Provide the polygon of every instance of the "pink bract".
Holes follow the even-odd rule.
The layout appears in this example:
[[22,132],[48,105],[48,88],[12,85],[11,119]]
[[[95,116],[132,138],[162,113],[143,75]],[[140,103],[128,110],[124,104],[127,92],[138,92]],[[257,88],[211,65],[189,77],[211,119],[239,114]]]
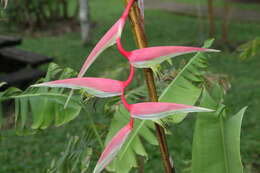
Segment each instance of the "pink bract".
[[139,103],[130,105],[130,113],[133,118],[136,118],[146,120],[157,120],[173,114],[177,113],[200,112],[207,112],[214,111],[206,108],[192,106],[180,104],[173,103],[159,102],[145,102],[143,103]]
[[132,130],[133,124],[132,124],[133,122],[131,120],[129,124],[128,124],[120,130],[117,133],[107,145],[105,149],[101,155],[93,172],[94,173],[100,173],[114,158],[117,154],[120,149],[126,140]]
[[101,39],[94,48],[89,55],[83,65],[78,75],[78,77],[83,77],[85,73],[88,69],[90,66],[103,51],[116,43],[116,39],[121,37],[122,32],[124,28],[126,20],[128,16],[130,10],[135,0],[131,0],[128,4],[122,15],[118,21],[113,25]]
[[120,81],[104,78],[85,77],[83,78],[73,78],[48,82],[35,85],[32,86],[35,87],[59,87],[63,88],[80,89],[86,89],[86,91],[95,96],[100,97],[108,97],[121,95],[123,92],[124,84],[125,83]]
[[116,40],[116,38],[120,36],[121,34],[120,27],[123,27],[123,23],[121,19],[119,19],[112,27],[103,37],[97,44],[93,50],[91,52],[84,63],[84,64],[81,69],[78,75],[78,77],[83,77],[85,73],[88,69],[90,66],[103,51],[107,48],[115,44]]
[[162,46],[160,47],[152,47],[139,49],[129,52],[128,53],[128,58],[131,64],[138,68],[149,68],[154,65],[158,64],[170,58],[180,55],[196,52],[218,52],[218,50],[202,48],[191,47],[177,46]]

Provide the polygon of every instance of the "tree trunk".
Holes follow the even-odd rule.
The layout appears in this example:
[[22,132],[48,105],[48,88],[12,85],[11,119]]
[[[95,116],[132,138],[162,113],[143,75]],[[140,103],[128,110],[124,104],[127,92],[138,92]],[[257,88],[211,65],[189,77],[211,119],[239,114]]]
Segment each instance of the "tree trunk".
[[224,20],[222,26],[222,38],[223,42],[228,43],[228,28],[230,13],[229,0],[224,0]]
[[63,16],[64,19],[68,19],[69,15],[68,17],[68,1],[66,0],[62,0],[62,4]]
[[72,18],[76,19],[78,17],[79,11],[79,3],[80,2],[76,1],[76,5],[74,10],[73,13]]
[[79,0],[79,17],[81,29],[81,35],[83,44],[87,44],[90,40],[90,28],[89,15],[89,11],[88,0]]
[[214,17],[214,11],[213,4],[213,0],[208,0],[208,18],[209,32],[209,36],[213,38],[215,36],[215,32]]

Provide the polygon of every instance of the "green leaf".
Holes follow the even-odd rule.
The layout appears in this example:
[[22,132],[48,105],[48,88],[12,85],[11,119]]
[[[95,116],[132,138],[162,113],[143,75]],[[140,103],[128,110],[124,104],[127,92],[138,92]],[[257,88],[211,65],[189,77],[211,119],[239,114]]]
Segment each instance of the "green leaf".
[[22,91],[20,89],[12,87],[11,87],[6,90],[2,92],[0,92],[0,103],[6,100],[9,100],[11,96],[12,97],[22,93]]
[[51,167],[47,169],[47,173],[80,173],[85,173],[88,171],[93,151],[92,152],[92,148],[89,147],[90,136],[92,138],[93,136],[88,134],[84,134],[80,136],[82,137],[76,136],[69,136],[68,141],[69,141],[65,150],[60,157],[61,158],[55,159],[53,160],[50,166]]
[[[41,129],[45,129],[54,124],[57,126],[60,126],[76,118],[79,114],[81,110],[81,97],[78,95],[74,95],[71,100],[70,104],[64,110],[64,105],[68,96],[68,91],[62,88],[29,88],[24,91],[14,88],[10,88],[5,91],[0,93],[0,102],[10,99],[15,99],[16,130],[18,134],[30,134],[29,129],[25,129],[28,127],[28,124],[31,124],[31,129],[36,130]],[[73,77],[77,74],[73,70],[68,68],[62,69],[57,65],[52,62],[49,66],[48,71],[45,78],[38,81],[48,81],[54,79],[61,79]]]
[[3,108],[1,104],[0,105],[0,130],[2,128],[3,122]]
[[1,82],[0,84],[0,88],[5,85],[6,85],[6,82]]
[[[194,105],[197,101],[201,94],[202,90],[202,84],[204,83],[203,76],[204,72],[206,71],[208,66],[207,63],[207,57],[202,53],[197,53],[188,63],[178,74],[176,77],[163,92],[160,97],[159,100],[161,102],[172,102],[181,104]],[[172,116],[170,116],[165,119],[164,120],[168,122],[178,123],[182,121],[187,115],[187,113],[179,113],[181,114],[176,114]],[[203,48],[209,48],[212,44],[214,40],[213,39],[211,40],[205,41]]]
[[248,42],[240,46],[238,49],[240,52],[240,56],[239,56],[241,60],[244,60],[249,59],[255,56],[259,53],[259,49],[258,49],[260,46],[260,37],[256,37],[255,39]]
[[[128,173],[131,169],[133,167],[137,167],[137,155],[144,156],[147,160],[148,156],[143,145],[142,140],[144,139],[149,143],[154,145],[158,145],[156,137],[153,131],[154,127],[154,123],[151,121],[144,121],[136,120],[135,123],[134,128],[130,135],[128,139],[122,147],[118,155],[114,160],[107,168],[109,171],[119,173]],[[123,106],[118,106],[113,118],[109,131],[109,132],[106,138],[106,145],[118,130],[128,123],[129,119],[129,114],[125,109]]]
[[225,106],[217,102],[205,91],[203,95],[201,106],[209,107],[209,108],[217,110],[215,113],[198,113],[196,123],[193,141],[192,162],[192,172],[195,173],[243,173],[243,169],[240,156],[240,134],[242,119],[246,108],[241,109],[236,115],[232,116],[226,116]]

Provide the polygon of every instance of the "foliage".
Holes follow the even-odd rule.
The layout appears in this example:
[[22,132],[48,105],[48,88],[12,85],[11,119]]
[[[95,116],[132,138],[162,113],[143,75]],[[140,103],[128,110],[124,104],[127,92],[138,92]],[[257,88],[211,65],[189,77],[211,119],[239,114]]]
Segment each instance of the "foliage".
[[217,111],[213,113],[198,113],[197,118],[195,129],[193,142],[192,157],[192,173],[217,173],[219,172],[224,173],[243,173],[243,167],[241,162],[240,151],[240,133],[243,115],[246,109],[246,108],[241,109],[236,115],[231,116],[226,106],[221,103],[223,100],[223,91],[217,84],[212,90],[212,96],[206,91],[204,91],[201,103],[201,105],[209,107]]
[[[26,128],[30,122],[31,129],[45,129],[54,123],[56,126],[60,126],[74,119],[79,115],[81,108],[80,102],[81,98],[78,96],[74,96],[69,106],[64,110],[63,106],[67,98],[66,91],[67,90],[54,88],[55,89],[39,88],[29,88],[24,91],[22,91],[16,88],[10,88],[5,91],[0,93],[0,101],[2,102],[10,99],[14,99],[15,105],[15,121],[17,132],[18,134],[29,133],[33,133],[33,131],[29,132]],[[48,71],[45,78],[39,81],[48,81],[54,78],[58,78],[61,79],[70,77],[76,75],[74,71],[68,68],[63,70],[55,64],[50,64]],[[31,119],[28,118],[31,117]]]
[[[193,105],[197,102],[201,93],[204,81],[203,78],[204,73],[207,68],[207,60],[206,56],[202,53],[197,53],[182,69],[175,78],[162,93],[160,97],[160,101],[171,102],[177,102],[177,103]],[[138,167],[138,155],[143,156],[147,161],[148,155],[146,152],[145,147],[142,141],[145,139],[148,143],[153,145],[157,145],[156,137],[153,133],[154,127],[152,123],[148,121],[138,121],[136,126],[129,138],[130,138],[122,148],[118,155],[110,165],[107,170],[120,173],[126,173],[130,171],[132,167]],[[112,121],[110,127],[109,132],[106,138],[106,144],[114,135],[128,120],[127,111],[123,110],[123,106],[116,106],[116,110]],[[161,124],[173,122],[174,123],[178,123],[182,121],[188,113],[181,113],[165,118],[161,123]],[[140,99],[140,97],[146,97],[144,91],[146,87],[142,86],[130,92],[132,96],[128,97],[128,99]],[[204,47],[209,48],[214,40],[210,40],[205,42]],[[195,97],[191,97],[192,94]],[[123,163],[128,163],[127,165]]]
[[[119,152],[118,157],[114,159],[114,161],[108,166],[108,170],[111,171],[121,173],[128,173],[131,169],[133,167],[137,167],[138,165],[138,156],[136,155],[142,156],[148,159],[148,155],[146,151],[143,143],[143,139],[149,143],[150,144],[154,145],[158,145],[158,143],[154,134],[154,127],[153,123],[149,121],[145,121],[137,120],[134,128],[129,138],[123,146]],[[107,144],[117,131],[125,125],[129,120],[129,113],[124,109],[122,105],[120,106],[116,106],[116,110],[113,117],[110,127],[109,132],[106,137],[106,141],[105,143]]]
[[12,21],[12,24],[16,24],[19,26],[32,27],[30,28],[49,24],[49,22],[59,20],[65,20],[69,18],[69,10],[68,6],[69,1],[67,0],[61,0],[57,1],[49,0],[36,0],[38,1],[30,0],[23,1],[17,0],[16,0],[9,2],[9,3],[6,9],[5,14],[6,18],[10,21]]
[[240,46],[238,49],[240,52],[240,58],[241,60],[245,60],[256,56],[257,54],[258,53],[259,53],[258,49],[260,46],[260,37],[258,37],[253,40],[246,43]]
[[[197,101],[201,95],[202,89],[204,82],[203,76],[206,71],[208,66],[207,63],[207,56],[209,55],[205,55],[202,53],[198,53],[194,56],[190,60],[182,69],[177,75],[174,79],[163,92],[160,97],[158,101],[167,102],[174,102],[176,103],[194,105]],[[187,116],[187,113],[181,113],[166,118],[162,121],[168,122],[179,123]],[[204,43],[204,48],[208,48],[212,45],[213,41],[214,40],[209,40]]]
[[80,173],[86,173],[89,167],[90,162],[93,152],[89,145],[90,145],[90,141],[93,136],[89,135],[92,133],[86,132],[89,134],[84,134],[80,136],[82,137],[76,136],[68,136],[68,142],[67,146],[65,150],[60,158],[56,160],[56,159],[53,160],[50,167],[47,171],[47,173]]

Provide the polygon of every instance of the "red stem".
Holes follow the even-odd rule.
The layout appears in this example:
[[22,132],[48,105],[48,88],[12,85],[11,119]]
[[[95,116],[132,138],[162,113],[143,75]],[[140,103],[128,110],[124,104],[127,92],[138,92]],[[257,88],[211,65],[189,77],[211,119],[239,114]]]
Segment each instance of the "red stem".
[[134,67],[130,64],[130,73],[127,80],[125,82],[124,80],[123,86],[124,84],[123,92],[121,96],[121,99],[126,109],[130,112],[131,108],[131,105],[127,103],[125,96],[125,88],[132,82],[135,72],[135,71]]
[[134,68],[130,63],[130,73],[126,81],[124,81],[124,82],[123,86],[124,84],[123,92],[121,96],[121,99],[126,109],[130,112],[131,108],[131,105],[127,103],[125,96],[125,88],[132,82],[135,72]]
[[132,81],[135,73],[135,69],[134,69],[133,65],[130,64],[130,73],[127,80],[124,82],[124,88],[126,88]]
[[121,17],[121,18],[125,20],[128,16],[129,13],[132,6],[135,1],[136,0],[130,0],[130,1],[127,6],[124,12]]
[[123,104],[128,111],[130,112],[131,108],[131,105],[127,103],[124,93],[124,90],[123,93],[121,96],[121,100],[123,103]]
[[118,50],[126,59],[130,59],[128,57],[130,56],[130,52],[126,51],[123,47],[121,43],[121,38],[120,37],[116,39],[116,42]]
[[133,127],[134,123],[134,118],[130,117],[130,122],[129,123],[130,127]]

